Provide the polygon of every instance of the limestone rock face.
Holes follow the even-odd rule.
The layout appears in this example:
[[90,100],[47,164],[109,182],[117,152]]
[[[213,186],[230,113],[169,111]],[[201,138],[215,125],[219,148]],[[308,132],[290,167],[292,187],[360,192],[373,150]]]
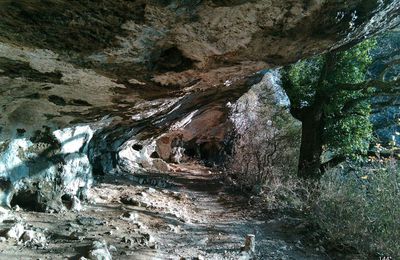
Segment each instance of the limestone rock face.
[[[77,126],[75,127],[57,130],[49,133],[49,129],[37,132],[33,137],[29,138],[24,137],[23,134],[12,139],[8,139],[1,142],[3,148],[0,154],[0,175],[2,179],[11,181],[12,187],[8,189],[2,189],[2,197],[6,197],[9,192],[16,198],[15,204],[23,203],[27,204],[18,206],[37,207],[37,210],[50,210],[54,206],[57,211],[61,202],[61,197],[66,194],[74,196],[85,197],[88,189],[92,183],[92,169],[87,156],[87,150],[88,144],[93,134],[93,130],[88,126]],[[2,201],[1,206],[9,206],[10,199],[6,199]],[[28,202],[18,201],[18,197],[27,199],[30,197]]]
[[[32,198],[45,208],[57,208],[63,195],[72,198],[85,197],[85,192],[92,182],[92,173],[99,174],[147,170],[166,171],[169,162],[183,162],[194,158],[203,160],[211,165],[222,164],[231,147],[231,134],[235,127],[229,119],[231,108],[226,104],[233,104],[253,86],[265,86],[266,74],[257,72],[301,59],[311,55],[357,42],[364,38],[399,24],[399,0],[352,0],[348,1],[294,0],[287,1],[275,0],[223,0],[185,1],[181,0],[95,1],[42,0],[34,1],[0,1],[0,202],[5,206]],[[178,161],[176,151],[182,153]]]
[[[231,120],[233,121],[235,132],[233,143],[233,153],[229,170],[244,178],[253,185],[258,184],[262,185],[263,179],[270,175],[283,175],[294,174],[297,172],[300,147],[301,133],[301,122],[293,118],[289,111],[290,102],[281,85],[280,75],[279,70],[269,70],[262,72],[263,77],[260,82],[252,86],[248,92],[238,99],[236,103],[232,105],[232,109]],[[257,178],[255,173],[260,174],[260,178]]]
[[54,130],[78,123],[100,120],[104,116],[120,117],[124,120],[131,120],[151,114],[148,101],[176,97],[188,92],[221,87],[224,83],[228,85],[259,70],[291,62],[330,49],[354,42],[399,23],[399,2],[395,0],[358,0],[344,1],[296,0],[286,1],[276,0],[228,1],[215,0],[199,1],[165,0],[113,1],[89,1],[78,3],[65,0],[35,1],[3,1],[0,5],[0,77],[1,93],[0,106],[2,135],[13,135],[16,130],[31,132],[40,130],[44,124]]

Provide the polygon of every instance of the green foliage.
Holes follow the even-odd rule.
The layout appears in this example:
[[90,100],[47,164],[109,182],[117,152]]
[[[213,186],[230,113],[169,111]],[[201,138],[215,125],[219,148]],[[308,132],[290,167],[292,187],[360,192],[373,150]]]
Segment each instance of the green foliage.
[[359,83],[364,82],[367,70],[373,61],[370,53],[376,44],[376,40],[366,40],[361,43],[348,50],[338,53],[336,65],[333,69],[329,71],[328,80],[330,84],[338,84],[340,83],[349,84]]
[[301,110],[312,109],[318,107],[322,110],[324,127],[323,130],[323,144],[326,151],[332,152],[336,155],[346,156],[351,156],[362,153],[366,153],[372,133],[372,128],[369,118],[371,109],[367,98],[369,93],[369,89],[352,89],[350,85],[365,82],[367,70],[372,62],[370,51],[375,45],[375,40],[367,40],[346,51],[334,53],[329,53],[324,55],[301,61],[282,70],[284,88],[287,92],[290,98],[293,110]]
[[283,79],[284,86],[286,91],[290,98],[291,104],[294,107],[299,108],[303,107],[310,106],[315,102],[314,98],[317,90],[316,86],[318,85],[319,76],[317,75],[320,73],[323,66],[324,60],[323,56],[318,56],[307,60],[301,61],[295,64],[288,67],[282,71]]
[[356,115],[349,115],[338,120],[333,117],[329,118],[328,126],[325,131],[324,136],[328,149],[332,151],[334,154],[355,157],[360,154],[366,154],[368,150],[370,139],[371,141],[372,126],[369,120],[369,113],[370,109],[367,105],[362,111],[360,108],[360,114]]
[[382,163],[372,162],[362,165],[347,165],[333,169],[323,176],[320,182],[320,195],[316,201],[313,210],[312,218],[328,236],[329,244],[333,246],[350,246],[355,248],[361,253],[378,253],[383,256],[390,256],[394,259],[400,258],[400,245],[398,241],[400,229],[400,165],[396,165],[394,158],[390,161]]

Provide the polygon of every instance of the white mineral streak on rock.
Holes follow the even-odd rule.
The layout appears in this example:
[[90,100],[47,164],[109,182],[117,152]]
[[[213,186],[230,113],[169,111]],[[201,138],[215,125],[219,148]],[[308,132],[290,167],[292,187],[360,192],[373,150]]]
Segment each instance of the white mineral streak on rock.
[[194,110],[196,111],[193,111],[181,120],[177,122],[171,126],[171,130],[177,130],[182,129],[189,124],[194,116],[198,111],[199,110]]
[[61,144],[62,148],[61,152],[65,154],[75,153],[79,152],[86,153],[87,151],[87,147],[88,143],[93,136],[93,131],[90,126],[87,125],[83,126],[79,126],[71,128],[67,128],[59,130],[54,131],[53,134]]

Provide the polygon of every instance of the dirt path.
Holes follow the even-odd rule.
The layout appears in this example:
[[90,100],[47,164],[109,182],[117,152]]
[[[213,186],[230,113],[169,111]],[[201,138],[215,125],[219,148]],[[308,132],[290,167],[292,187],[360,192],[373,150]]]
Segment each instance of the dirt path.
[[158,233],[161,240],[169,242],[161,250],[165,257],[174,255],[189,258],[195,256],[199,256],[205,259],[247,259],[247,255],[241,253],[241,248],[244,244],[245,236],[250,233],[256,235],[256,253],[252,257],[256,259],[327,259],[327,257],[304,248],[296,236],[291,235],[285,226],[287,221],[277,219],[268,221],[251,217],[250,208],[245,197],[225,190],[218,176],[210,174],[205,170],[199,172],[193,171],[176,174],[172,181],[177,185],[180,192],[187,195],[193,202],[190,206],[196,214],[191,216],[192,222],[181,224],[181,229],[185,231],[180,234],[174,234],[170,232]]
[[248,210],[245,198],[225,190],[217,175],[210,172],[206,168],[187,167],[167,175],[155,174],[148,176],[109,176],[103,179],[92,189],[91,196],[92,204],[85,205],[83,211],[52,214],[27,211],[10,212],[0,227],[3,230],[21,222],[24,227],[45,234],[47,239],[46,244],[38,245],[9,239],[0,243],[0,259],[79,259],[83,256],[87,256],[94,241],[105,241],[114,259],[249,259],[248,255],[241,252],[245,235],[250,234],[256,235],[256,252],[252,259],[329,259],[323,254],[304,248],[299,240],[300,238],[285,226],[287,222],[277,219],[268,221],[251,217],[252,210]]

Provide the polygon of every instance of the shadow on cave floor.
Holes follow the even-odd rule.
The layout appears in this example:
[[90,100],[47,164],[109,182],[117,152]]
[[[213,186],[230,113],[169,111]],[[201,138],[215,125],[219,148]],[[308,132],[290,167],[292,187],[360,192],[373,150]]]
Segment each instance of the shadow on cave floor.
[[[300,241],[304,238],[292,228],[300,223],[298,219],[290,219],[296,224],[287,228],[287,219],[274,219],[266,221],[265,215],[257,215],[258,210],[249,206],[244,196],[226,189],[221,181],[220,174],[198,164],[190,165],[171,165],[173,171],[166,173],[130,174],[110,175],[99,178],[89,194],[89,203],[85,204],[83,210],[78,212],[69,211],[58,214],[40,212],[22,211],[12,213],[24,220],[31,228],[43,230],[46,234],[48,243],[45,248],[34,249],[15,245],[10,242],[0,243],[0,259],[5,256],[9,259],[19,259],[19,256],[26,256],[26,259],[78,259],[82,256],[86,257],[93,240],[104,240],[116,249],[111,252],[114,259],[196,259],[200,256],[204,259],[244,259],[241,250],[246,234],[256,235],[256,253],[253,259],[332,259],[326,255],[304,245]],[[152,247],[146,242],[151,236],[157,245]]]
[[[239,259],[243,256],[241,250],[247,234],[256,234],[256,253],[253,259],[332,259],[331,257],[312,248],[302,244],[303,237],[293,228],[303,223],[301,219],[292,218],[286,219],[264,217],[261,209],[252,208],[248,203],[248,198],[224,185],[220,173],[212,171],[208,168],[197,164],[183,164],[177,165],[171,164],[172,171],[167,173],[150,173],[139,175],[124,175],[103,177],[94,189],[99,197],[104,197],[106,201],[111,200],[105,194],[112,197],[113,189],[118,190],[113,199],[120,198],[125,209],[133,210],[139,215],[141,220],[152,229],[157,241],[161,241],[158,249],[154,254],[155,259],[174,259],[179,256],[189,260],[201,255],[206,259]],[[168,184],[162,188],[156,186],[163,179]]]

